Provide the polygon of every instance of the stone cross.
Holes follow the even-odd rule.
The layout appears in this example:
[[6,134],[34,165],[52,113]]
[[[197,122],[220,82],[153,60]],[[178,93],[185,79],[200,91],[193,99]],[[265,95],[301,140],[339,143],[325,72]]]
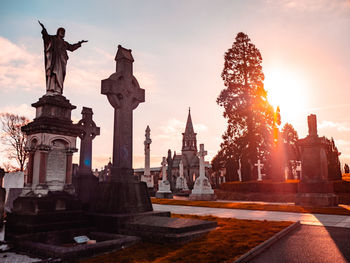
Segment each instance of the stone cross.
[[144,89],[141,89],[136,79],[133,75],[133,68],[132,64],[134,61],[130,49],[126,49],[119,45],[115,60],[116,60],[116,72],[111,75],[108,79],[102,80],[101,89],[101,93],[107,96],[108,100],[114,109],[114,126],[113,149],[112,181],[128,180],[128,177],[133,177],[132,160],[132,148],[133,120],[133,111],[140,103],[145,101],[145,93]]
[[179,173],[180,177],[184,177],[184,169],[183,162],[184,161],[180,160],[179,167]]
[[200,150],[198,154],[199,158],[199,177],[203,178],[204,176],[205,178],[205,167],[204,158],[207,154],[207,151],[204,150],[204,144],[200,144]]
[[167,170],[166,166],[167,164],[166,157],[163,157],[161,164],[162,166],[162,179],[163,183],[165,181],[167,181]]
[[145,164],[144,175],[149,176],[150,174],[150,145],[152,142],[151,138],[150,137],[150,129],[148,125],[145,131],[145,139],[144,143],[145,157]]
[[264,165],[264,164],[261,163],[259,159],[257,162],[258,163],[254,165],[257,166],[258,175],[258,179],[256,180],[261,181],[262,181],[262,175],[261,170]]
[[80,172],[82,171],[91,172],[92,160],[92,140],[98,135],[100,135],[100,128],[96,126],[95,122],[92,119],[93,112],[91,108],[83,107],[81,114],[82,114],[82,118],[78,123],[77,125],[79,126],[81,130],[81,134],[79,136],[81,140],[80,149],[80,157],[79,168],[78,168]]

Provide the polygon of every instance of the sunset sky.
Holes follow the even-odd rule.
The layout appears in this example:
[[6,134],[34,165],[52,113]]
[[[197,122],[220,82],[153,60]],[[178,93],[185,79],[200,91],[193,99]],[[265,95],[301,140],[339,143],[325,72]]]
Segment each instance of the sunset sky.
[[266,88],[271,104],[281,108],[282,124],[288,122],[294,126],[301,138],[307,135],[307,114],[317,114],[319,136],[333,137],[341,155],[341,163],[350,161],[350,0],[309,0],[305,1],[275,0],[202,0],[88,1],[31,1],[1,0],[0,13],[0,112],[12,112],[33,119],[36,111],[30,105],[45,93],[43,45],[38,19],[44,24],[50,34],[55,34],[58,27],[64,27],[66,31],[65,40],[72,44],[84,39],[90,40],[70,55],[63,94],[78,108],[73,111],[73,119],[76,123],[81,117],[82,106],[93,107],[95,123],[101,127],[101,134],[93,142],[93,167],[99,168],[107,163],[112,151],[113,111],[105,96],[100,94],[100,82],[116,71],[114,58],[118,44],[131,50],[134,58],[134,74],[146,94],[146,102],[141,104],[134,112],[134,168],[144,167],[143,147],[144,135],[147,124],[151,129],[151,166],[160,166],[162,156],[166,156],[168,149],[180,151],[189,106],[198,143],[203,143],[208,151],[207,162],[216,154],[222,141],[221,136],[225,129],[226,121],[222,116],[223,109],[216,104],[216,98],[224,87],[221,77],[225,52],[231,47],[238,32],[246,33],[262,54]]

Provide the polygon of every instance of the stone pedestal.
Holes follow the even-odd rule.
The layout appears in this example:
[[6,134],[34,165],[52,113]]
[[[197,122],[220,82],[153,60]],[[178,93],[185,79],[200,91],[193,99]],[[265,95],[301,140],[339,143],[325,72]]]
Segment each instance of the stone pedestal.
[[20,234],[40,232],[66,228],[81,227],[85,221],[82,219],[81,204],[79,200],[74,196],[75,191],[72,185],[72,161],[73,153],[77,151],[76,146],[76,139],[81,131],[71,120],[71,111],[76,108],[62,95],[57,94],[55,95],[46,95],[40,98],[38,102],[31,105],[36,108],[36,116],[34,121],[21,128],[27,136],[27,141],[26,150],[29,154],[27,180],[20,196],[14,200],[12,212],[8,214],[6,229],[7,238],[10,239],[14,236]]
[[296,205],[307,206],[338,206],[338,197],[334,194],[333,183],[328,180],[328,171],[326,151],[325,152],[326,147],[325,143],[317,136],[317,128],[316,115],[308,115],[309,134],[307,137],[298,141],[298,145],[301,151],[301,177],[300,182],[298,185],[298,192],[296,196]]
[[200,150],[198,154],[198,155],[200,159],[200,176],[196,179],[193,190],[192,191],[189,197],[190,200],[216,200],[216,195],[215,197],[214,191],[211,187],[209,180],[205,175],[204,157],[207,153],[207,151],[204,151],[204,144],[200,144]]
[[71,110],[76,108],[62,95],[45,95],[37,102],[31,105],[36,108],[36,117],[34,121],[21,128],[22,130],[28,136],[26,148],[29,154],[27,180],[21,196],[24,196],[30,193],[37,195],[47,195],[49,191],[66,191],[73,194],[75,189],[71,187],[72,181],[72,154],[77,151],[76,146],[76,139],[80,132],[79,128],[71,121]]

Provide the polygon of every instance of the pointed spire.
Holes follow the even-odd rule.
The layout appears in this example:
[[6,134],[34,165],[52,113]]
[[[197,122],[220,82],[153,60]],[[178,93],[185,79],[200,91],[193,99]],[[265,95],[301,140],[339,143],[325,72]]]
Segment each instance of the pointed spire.
[[193,134],[194,132],[192,121],[190,112],[190,108],[189,106],[189,111],[187,121],[185,130],[185,134]]

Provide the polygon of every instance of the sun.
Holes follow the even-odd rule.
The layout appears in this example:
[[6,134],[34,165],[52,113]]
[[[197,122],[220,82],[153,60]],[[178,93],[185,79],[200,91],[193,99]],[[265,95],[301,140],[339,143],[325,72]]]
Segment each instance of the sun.
[[273,68],[265,70],[265,77],[264,86],[268,93],[268,100],[272,106],[276,109],[277,106],[279,106],[281,111],[282,123],[294,123],[298,119],[300,114],[304,113],[307,107],[307,85],[306,81],[300,73],[298,75],[298,72],[280,68]]

